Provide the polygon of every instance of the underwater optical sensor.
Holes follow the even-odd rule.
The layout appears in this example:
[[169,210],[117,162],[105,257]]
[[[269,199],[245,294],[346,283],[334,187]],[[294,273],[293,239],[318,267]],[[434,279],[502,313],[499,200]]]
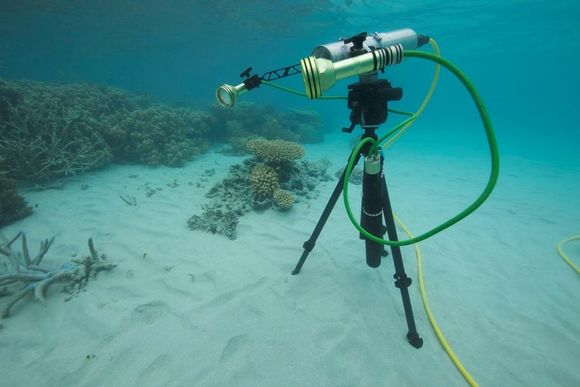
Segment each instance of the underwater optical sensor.
[[390,32],[376,33],[369,35],[362,33],[346,39],[316,47],[313,51],[311,56],[304,58],[298,64],[267,72],[260,76],[256,74],[250,75],[251,67],[240,74],[246,80],[235,86],[223,84],[216,89],[216,98],[221,106],[229,108],[234,106],[239,96],[248,91],[259,86],[262,80],[270,81],[297,74],[302,73],[306,95],[311,99],[319,98],[324,91],[332,87],[336,81],[354,76],[381,70],[387,66],[400,63],[403,57],[403,49],[414,49],[427,43],[429,38],[425,36],[416,34],[412,29],[403,29]]
[[[237,86],[222,84],[216,91],[218,102],[225,107],[232,107],[242,93],[264,84],[313,99],[319,98],[336,99],[342,97],[323,97],[322,93],[331,87],[339,80],[358,75],[359,81],[348,85],[348,107],[350,111],[350,127],[343,128],[343,132],[351,133],[358,124],[364,132],[361,140],[351,153],[347,164],[309,239],[303,243],[304,250],[292,274],[299,274],[340,196],[342,193],[347,214],[352,223],[360,231],[360,238],[365,241],[367,266],[375,268],[380,266],[382,257],[387,255],[384,245],[388,245],[392,254],[392,261],[395,267],[394,284],[400,290],[408,330],[406,339],[414,348],[419,348],[424,344],[417,331],[408,289],[412,282],[405,272],[400,247],[418,243],[450,227],[474,212],[489,196],[496,184],[499,172],[499,155],[491,121],[480,96],[473,84],[455,65],[440,56],[437,44],[427,36],[416,34],[411,28],[386,33],[369,35],[363,33],[315,48],[311,56],[305,58],[298,64],[267,72],[260,76],[250,75],[251,67],[240,74],[245,80]],[[464,210],[445,222],[416,237],[409,234],[409,239],[399,241],[383,168],[385,159],[382,150],[399,137],[421,114],[431,97],[438,77],[437,66],[431,88],[415,114],[388,109],[388,102],[402,99],[402,89],[383,79],[378,79],[378,73],[387,66],[400,63],[403,57],[412,57],[426,59],[446,68],[465,86],[476,106],[484,127],[491,155],[491,173],[485,188],[478,198]],[[362,157],[364,161],[360,225],[351,210],[348,198],[349,178],[354,167]],[[302,73],[306,94],[270,83],[270,81]],[[379,139],[375,131],[386,121],[389,111],[410,116]],[[435,50],[436,55],[413,49],[430,42]]]
[[[301,73],[307,97],[312,100],[321,97],[323,92],[331,87],[339,80],[359,75],[360,81],[349,85],[348,106],[352,111],[350,116],[351,126],[342,130],[350,133],[357,124],[365,131],[361,139],[377,141],[376,129],[387,120],[387,101],[399,100],[402,96],[402,88],[393,88],[387,80],[379,80],[377,73],[387,66],[400,63],[403,57],[403,50],[416,48],[428,42],[429,38],[415,33],[411,28],[380,34],[376,33],[370,36],[366,32],[332,43],[315,48],[312,55],[301,60],[300,64],[290,66],[268,72],[260,76],[250,74],[251,68],[246,69],[239,75],[246,80],[236,86],[224,84],[217,88],[216,95],[218,102],[224,107],[230,108],[234,106],[239,96],[247,91],[260,86],[263,81],[269,81]],[[383,172],[383,157],[368,144],[363,148],[358,149],[355,164],[361,157],[365,158],[361,220],[362,227],[375,238],[382,238],[388,232],[388,241],[398,241],[392,211]],[[408,328],[407,338],[412,347],[419,348],[424,344],[416,328],[408,291],[411,281],[405,273],[399,246],[391,246],[392,256],[396,271],[395,276],[395,286],[400,289]],[[307,257],[314,247],[317,237],[326,222],[342,191],[343,182],[348,180],[345,169],[311,237],[303,245],[304,251],[292,274],[295,275],[299,273]],[[366,262],[369,267],[376,268],[380,266],[382,257],[388,254],[384,246],[361,233],[360,238],[365,240]]]

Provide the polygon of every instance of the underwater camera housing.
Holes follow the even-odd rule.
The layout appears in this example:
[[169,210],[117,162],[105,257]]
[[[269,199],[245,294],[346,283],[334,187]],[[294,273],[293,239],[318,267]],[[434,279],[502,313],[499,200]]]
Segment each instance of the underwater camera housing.
[[270,81],[301,73],[303,78],[305,91],[308,98],[313,99],[321,97],[324,91],[329,89],[339,80],[354,76],[383,70],[387,66],[400,63],[403,57],[403,50],[415,49],[427,43],[430,38],[417,34],[414,30],[406,28],[389,32],[368,34],[363,33],[331,43],[320,45],[313,50],[311,56],[304,58],[297,64],[267,72],[260,76],[256,74],[250,75],[251,67],[239,75],[246,80],[235,86],[223,84],[216,89],[216,98],[221,106],[229,108],[233,107],[240,95],[254,88],[259,87],[262,81]]

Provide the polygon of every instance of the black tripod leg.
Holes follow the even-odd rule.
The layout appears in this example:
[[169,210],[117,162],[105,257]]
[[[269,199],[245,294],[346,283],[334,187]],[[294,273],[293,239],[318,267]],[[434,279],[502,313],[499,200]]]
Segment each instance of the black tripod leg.
[[[295,268],[292,272],[292,276],[299,273],[309,254],[315,246],[316,241],[320,234],[323,228],[339,198],[342,192],[346,172],[346,168],[345,168],[318,222],[313,232],[308,240],[303,245],[304,250]],[[356,158],[354,164],[355,165],[357,164],[360,158],[360,153]]]
[[[419,336],[416,327],[408,290],[412,280],[406,276],[402,258],[400,247],[396,246],[391,246],[392,256],[395,268],[395,286],[400,289],[403,305],[408,327],[407,339],[412,346],[416,348],[421,348],[423,344],[423,340]],[[398,239],[393,214],[385,178],[383,178],[383,189],[384,199],[383,210],[388,238],[391,241],[397,241]]]

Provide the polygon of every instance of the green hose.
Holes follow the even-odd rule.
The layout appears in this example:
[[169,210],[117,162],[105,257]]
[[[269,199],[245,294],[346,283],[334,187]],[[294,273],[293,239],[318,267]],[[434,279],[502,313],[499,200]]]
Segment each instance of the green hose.
[[499,153],[492,125],[488,113],[478,92],[472,82],[453,64],[449,61],[439,56],[424,52],[411,50],[403,52],[405,57],[415,57],[430,60],[439,64],[446,68],[458,78],[466,88],[470,94],[477,108],[484,127],[491,155],[491,171],[486,187],[475,201],[464,210],[452,218],[427,232],[416,237],[400,241],[389,241],[375,236],[371,234],[358,223],[353,214],[348,199],[348,182],[354,166],[354,161],[362,148],[367,142],[372,142],[371,152],[376,152],[381,143],[393,134],[402,129],[409,120],[414,120],[416,116],[412,116],[398,125],[390,132],[381,138],[378,142],[371,139],[366,139],[360,142],[352,153],[346,169],[343,187],[343,197],[348,217],[356,228],[368,239],[374,242],[391,246],[401,246],[410,245],[424,240],[444,230],[457,223],[472,213],[485,202],[491,193],[497,182],[499,174]]

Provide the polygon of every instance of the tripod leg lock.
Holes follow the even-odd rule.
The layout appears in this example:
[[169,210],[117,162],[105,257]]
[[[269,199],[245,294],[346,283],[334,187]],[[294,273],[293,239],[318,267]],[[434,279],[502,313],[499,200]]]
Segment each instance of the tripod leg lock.
[[304,250],[308,252],[312,251],[315,245],[315,241],[310,239],[305,242],[304,242],[303,246]]
[[394,274],[395,284],[396,288],[407,288],[411,285],[412,281],[413,280],[405,275],[407,274]]

